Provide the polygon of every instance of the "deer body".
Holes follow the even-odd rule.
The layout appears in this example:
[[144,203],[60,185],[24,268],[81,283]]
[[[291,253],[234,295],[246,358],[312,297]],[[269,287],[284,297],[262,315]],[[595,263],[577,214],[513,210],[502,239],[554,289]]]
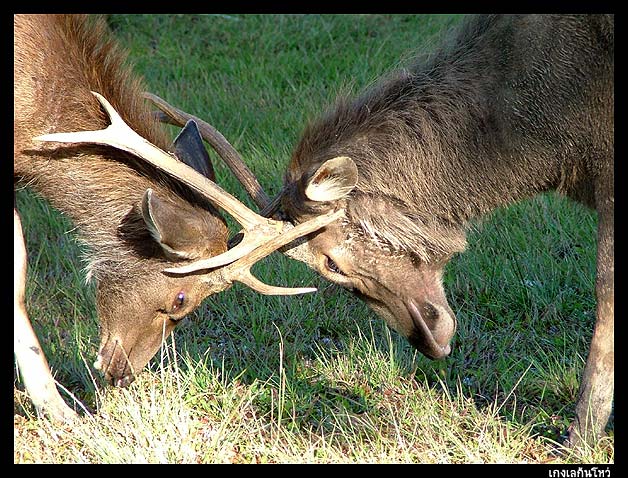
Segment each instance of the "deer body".
[[478,16],[464,22],[432,55],[383,80],[354,99],[345,99],[304,130],[286,173],[282,210],[296,223],[337,208],[346,209],[346,220],[330,225],[309,240],[311,250],[318,258],[314,266],[323,276],[354,291],[418,349],[431,358],[447,357],[457,324],[442,287],[442,270],[451,256],[465,248],[465,229],[469,221],[494,209],[548,190],[555,190],[598,210],[597,324],[585,370],[570,439],[573,443],[601,435],[613,405],[613,302],[614,22],[613,17],[531,15],[527,16]]
[[[151,142],[166,149],[170,146],[167,135],[144,103],[140,82],[124,63],[124,55],[110,39],[104,21],[81,16],[33,15],[15,15],[14,20],[14,175],[16,186],[31,188],[72,219],[88,249],[88,276],[97,282],[97,305],[102,337],[97,365],[104,373],[107,380],[117,385],[127,385],[153,355],[179,319],[192,310],[213,290],[197,276],[167,276],[162,269],[192,259],[220,254],[227,249],[227,230],[224,220],[210,203],[165,176],[143,165],[131,155],[106,146],[90,145],[68,145],[60,148],[32,140],[35,136],[61,130],[92,130],[106,127],[109,121],[91,90],[100,91],[109,98],[129,124]],[[60,417],[69,416],[49,382],[46,393],[29,389],[29,365],[21,363],[16,344],[16,354],[27,389],[38,410]],[[16,238],[21,231],[16,220]],[[32,335],[29,342],[37,343]]]
[[[76,15],[14,15],[14,181],[17,187],[29,186],[72,219],[88,249],[87,277],[96,280],[98,317],[101,325],[101,344],[95,365],[109,382],[126,387],[151,358],[181,318],[196,308],[206,296],[225,290],[236,280],[266,295],[290,295],[316,291],[312,288],[292,288],[267,285],[253,276],[249,268],[272,252],[283,247],[296,258],[309,257],[306,246],[290,243],[340,218],[342,211],[326,214],[297,226],[258,215],[214,183],[214,172],[202,140],[208,141],[256,201],[265,205],[268,199],[257,180],[225,138],[214,127],[195,117],[190,117],[170,147],[154,113],[143,100],[151,99],[159,108],[179,118],[181,113],[156,96],[143,93],[141,82],[124,63],[125,57],[110,37],[103,19]],[[38,412],[63,420],[74,419],[76,415],[61,399],[28,317],[24,295],[27,259],[20,217],[15,209],[14,282],[14,351],[25,386]],[[230,214],[242,227],[242,241],[227,251],[228,230],[217,208]]]

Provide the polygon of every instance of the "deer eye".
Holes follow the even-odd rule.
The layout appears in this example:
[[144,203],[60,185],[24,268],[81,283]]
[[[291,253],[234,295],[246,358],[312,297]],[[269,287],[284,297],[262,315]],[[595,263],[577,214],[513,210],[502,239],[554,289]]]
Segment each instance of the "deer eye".
[[175,297],[171,306],[170,314],[171,313],[175,313],[179,311],[183,306],[185,303],[185,293],[181,290]]
[[330,257],[326,256],[325,261],[325,266],[329,271],[334,273],[337,274],[344,275],[338,266]]

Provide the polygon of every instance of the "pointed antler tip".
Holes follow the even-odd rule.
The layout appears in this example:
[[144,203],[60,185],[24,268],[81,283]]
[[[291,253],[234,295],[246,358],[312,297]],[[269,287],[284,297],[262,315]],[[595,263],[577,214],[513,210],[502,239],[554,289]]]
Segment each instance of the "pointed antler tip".
[[44,135],[37,136],[33,138],[33,141],[40,141],[42,142],[50,141],[52,141],[48,138],[53,135],[46,134]]
[[248,282],[242,282],[248,286],[255,291],[264,295],[277,295],[286,296],[299,295],[303,294],[316,292],[318,288],[293,288],[283,287],[269,286],[265,284],[255,285]]
[[308,288],[302,288],[300,293],[312,293],[317,292],[317,288],[315,287],[310,287]]

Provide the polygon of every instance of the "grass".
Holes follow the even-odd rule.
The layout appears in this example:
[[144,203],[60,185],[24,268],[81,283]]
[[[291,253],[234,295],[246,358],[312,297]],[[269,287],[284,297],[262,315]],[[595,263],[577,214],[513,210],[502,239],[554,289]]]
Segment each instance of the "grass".
[[[473,226],[467,252],[454,258],[446,271],[445,286],[460,325],[448,360],[433,363],[421,356],[354,297],[280,255],[274,255],[254,268],[259,278],[284,285],[314,285],[319,293],[297,297],[264,297],[238,285],[209,299],[176,330],[175,335],[127,390],[108,388],[91,368],[99,344],[93,286],[86,286],[77,243],[68,220],[27,191],[18,191],[17,200],[23,219],[29,253],[28,310],[57,379],[91,412],[71,430],[36,417],[16,374],[14,390],[14,463],[614,463],[614,433],[590,450],[558,453],[560,435],[573,416],[578,385],[594,323],[595,214],[554,195],[545,195],[496,212]],[[232,142],[271,196],[278,192],[290,153],[307,118],[319,112],[340,91],[357,91],[435,41],[436,32],[460,18],[449,15],[111,15],[109,22],[151,91],[183,109],[208,120]],[[218,181],[252,206],[237,183],[215,158]]]

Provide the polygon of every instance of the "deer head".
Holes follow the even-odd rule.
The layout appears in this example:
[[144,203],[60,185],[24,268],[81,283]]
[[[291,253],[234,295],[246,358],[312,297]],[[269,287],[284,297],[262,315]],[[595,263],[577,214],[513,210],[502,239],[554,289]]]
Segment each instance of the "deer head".
[[[185,266],[164,269],[157,275],[160,279],[143,289],[141,302],[122,294],[126,283],[113,280],[99,282],[110,285],[98,292],[99,310],[107,311],[102,318],[102,337],[99,355],[94,367],[101,369],[109,381],[120,386],[128,385],[136,374],[150,359],[179,320],[196,308],[206,296],[226,289],[236,280],[263,294],[274,295],[287,295],[313,292],[315,288],[285,288],[264,284],[251,274],[250,269],[255,263],[279,248],[341,217],[343,211],[336,211],[296,227],[288,223],[262,217],[249,209],[211,180],[207,171],[203,175],[197,171],[205,162],[195,163],[193,154],[184,162],[155,146],[133,131],[103,96],[93,92],[111,118],[111,124],[104,130],[49,134],[33,138],[38,141],[62,143],[90,143],[111,146],[132,154],[174,177],[193,190],[199,193],[218,208],[227,212],[243,226],[243,240],[228,251],[215,250],[207,245],[215,242],[207,240],[217,234],[215,224],[207,222],[205,216],[194,211],[180,211],[149,189],[145,193],[140,206],[142,218],[154,239],[160,244],[166,256],[187,260]],[[190,121],[179,137],[180,143],[189,143],[189,135],[198,135],[195,123]],[[124,317],[126,313],[131,323],[146,315],[145,327],[119,320],[108,320],[108,317]],[[147,303],[157,303],[156,310],[136,310]],[[190,145],[178,155],[185,158]],[[225,224],[219,233],[226,234]],[[164,295],[164,290],[172,290],[171,294]]]
[[[325,278],[346,288],[361,298],[393,328],[405,337],[413,346],[432,359],[444,358],[451,352],[450,342],[456,331],[456,318],[448,304],[442,284],[443,268],[452,254],[463,247],[464,239],[459,230],[441,230],[434,235],[433,226],[422,223],[412,216],[401,206],[384,198],[358,194],[354,190],[359,180],[358,168],[352,159],[346,156],[338,156],[325,161],[312,171],[308,171],[295,179],[289,179],[281,204],[282,210],[297,224],[336,209],[347,210],[344,219],[328,225],[310,237],[308,244],[311,260],[308,264]],[[443,242],[410,252],[403,249],[398,239],[404,235],[424,238],[439,237]]]

